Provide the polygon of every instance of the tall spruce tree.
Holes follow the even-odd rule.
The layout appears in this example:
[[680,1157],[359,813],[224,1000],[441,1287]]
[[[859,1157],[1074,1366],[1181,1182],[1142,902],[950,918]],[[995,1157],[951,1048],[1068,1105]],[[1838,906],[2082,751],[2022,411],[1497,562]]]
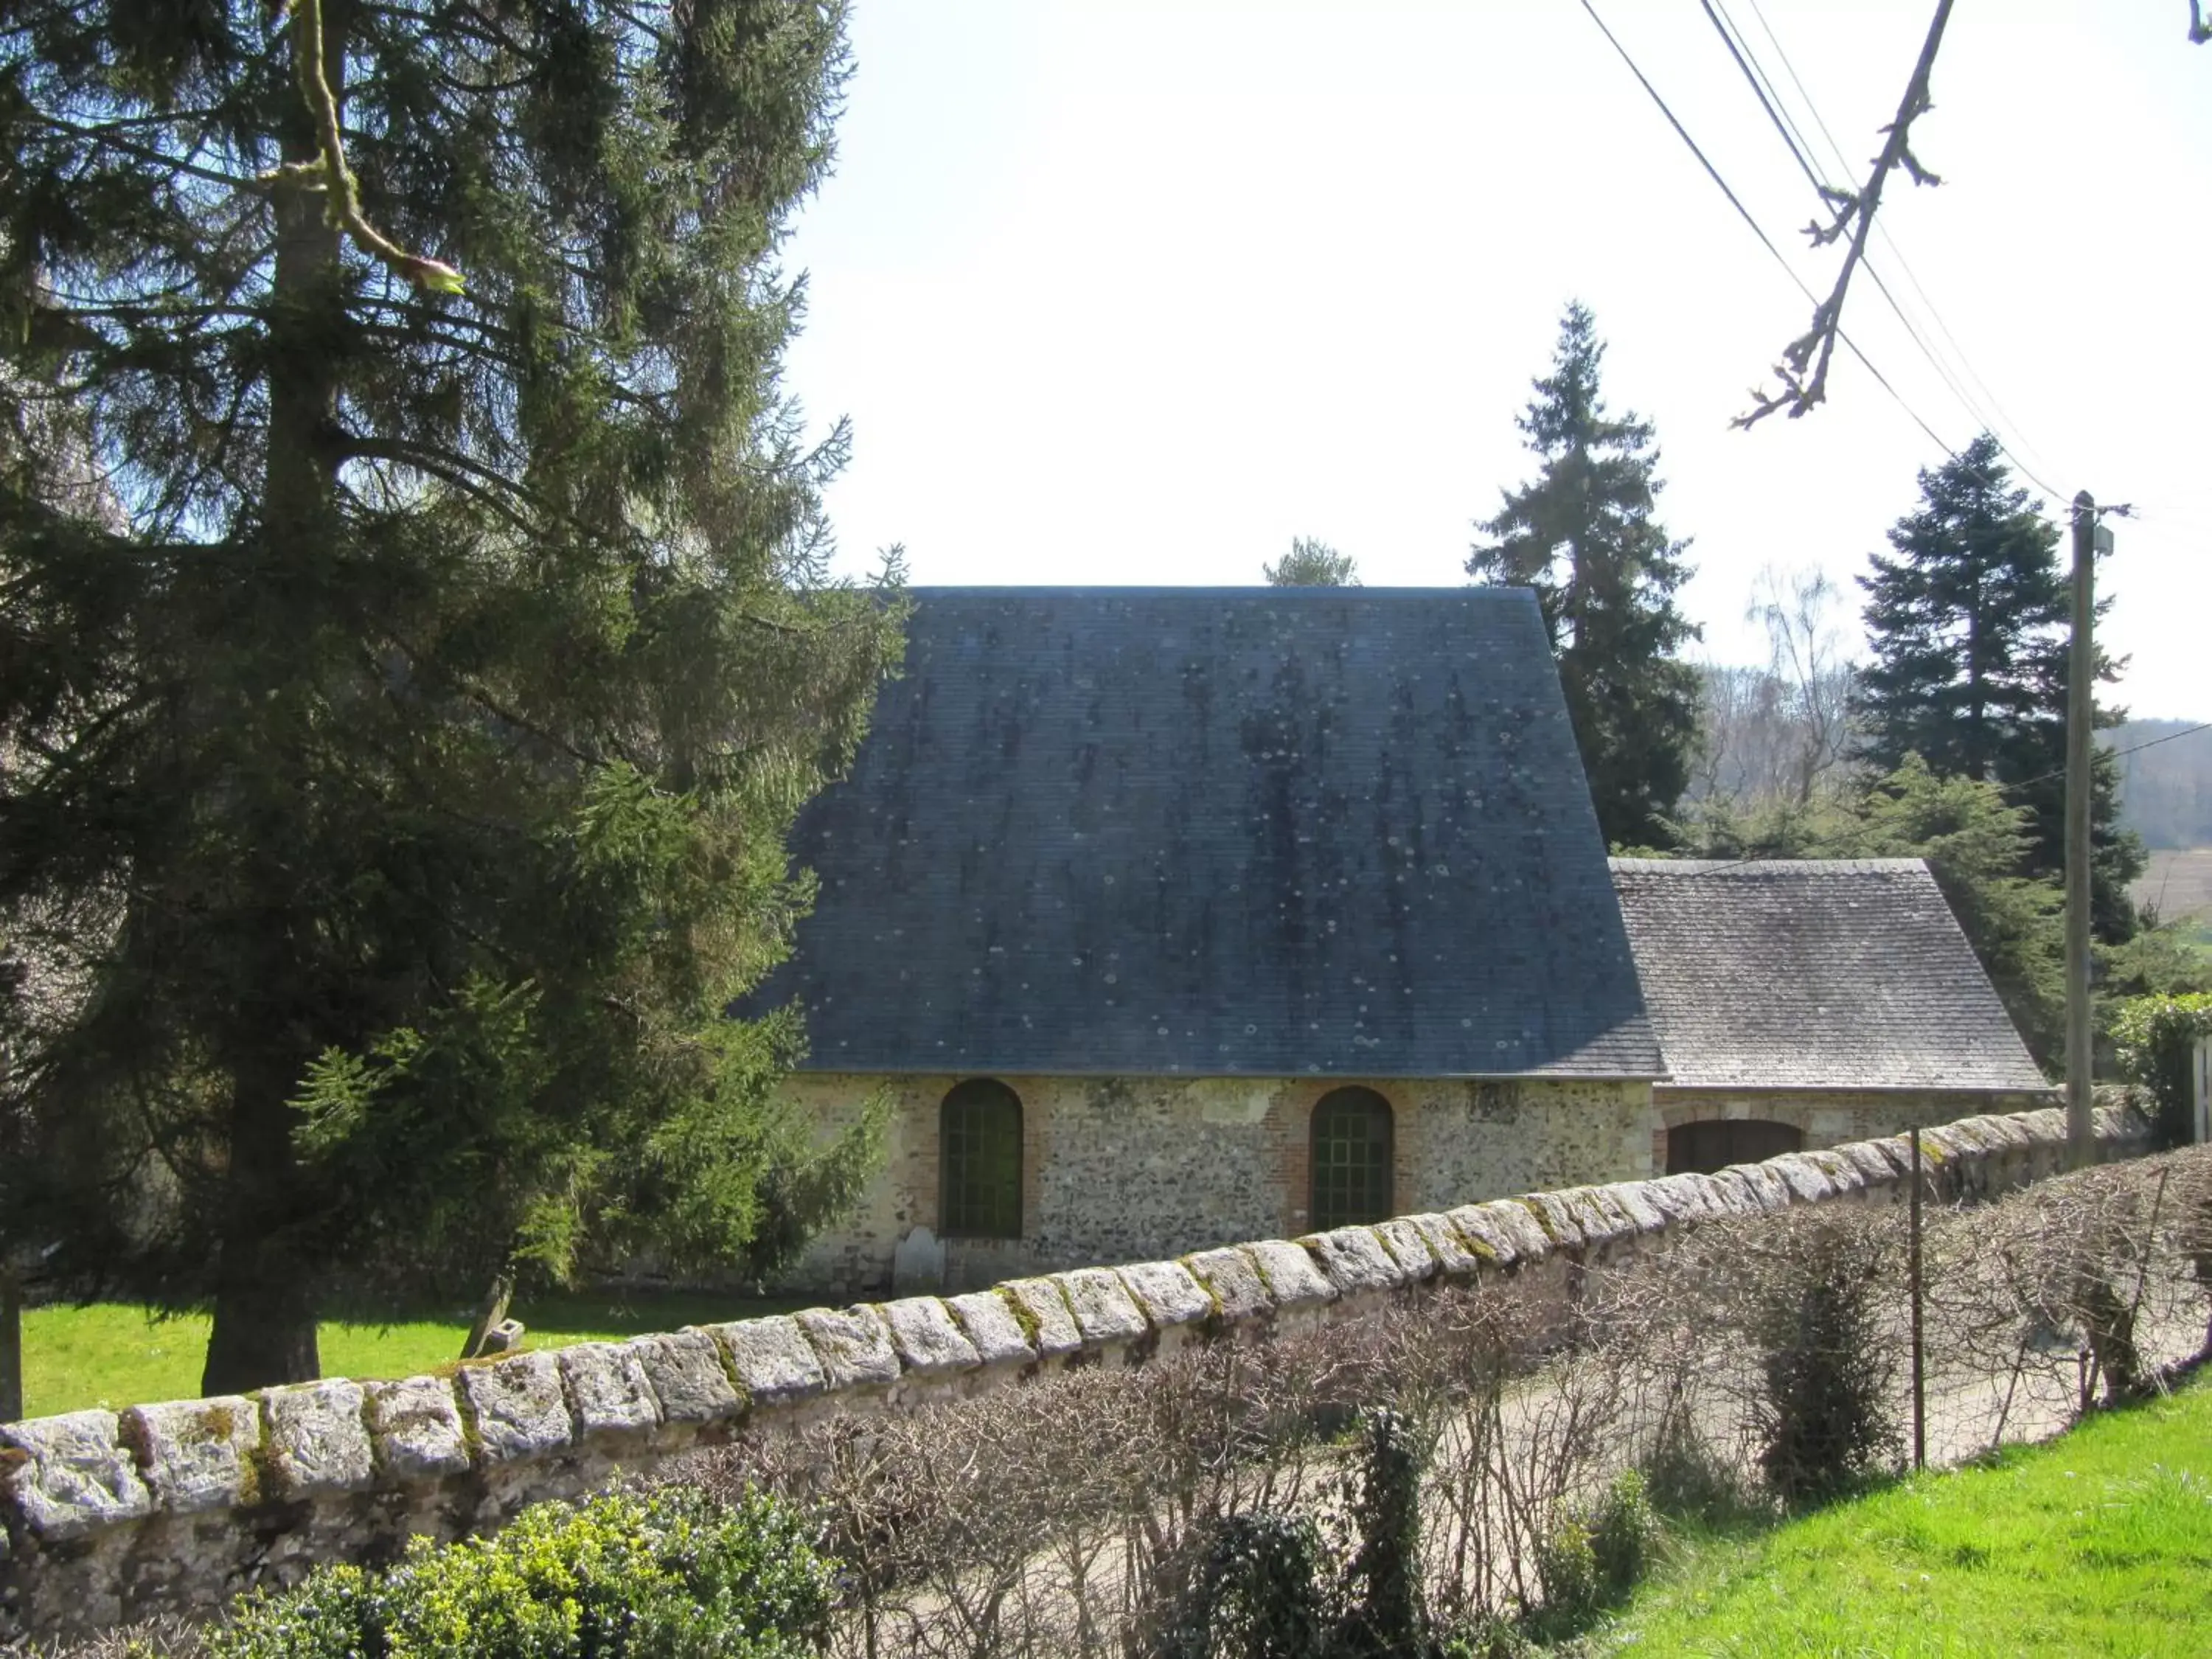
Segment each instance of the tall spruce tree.
[[1660,846],[1668,836],[1665,821],[1687,786],[1700,715],[1698,672],[1674,653],[1699,631],[1677,610],[1674,596],[1690,572],[1682,557],[1688,543],[1671,540],[1654,516],[1659,482],[1653,428],[1630,413],[1609,416],[1599,387],[1604,349],[1588,307],[1573,301],[1563,316],[1552,373],[1533,381],[1536,395],[1517,422],[1541,465],[1536,481],[1504,494],[1499,514],[1476,526],[1488,540],[1475,543],[1466,569],[1480,581],[1534,587],[1558,659],[1565,695],[1601,830],[1610,845]]
[[[213,1310],[210,1392],[315,1376],[315,1317],[339,1300],[471,1294],[512,1264],[552,1276],[647,1245],[673,1262],[757,1263],[782,1254],[854,1188],[870,1151],[864,1131],[823,1147],[774,1092],[800,1036],[789,1018],[732,1023],[723,1011],[778,959],[808,892],[782,850],[794,811],[851,754],[901,633],[896,599],[830,583],[818,495],[845,440],[809,448],[776,376],[804,297],[776,258],[791,214],[823,175],[848,58],[836,1],[283,0],[0,0],[0,394],[8,441],[0,445],[0,921],[22,969],[10,1009],[0,1243],[38,1246],[64,1279]],[[101,477],[97,511],[50,481],[88,454]]]
[[[2070,596],[2057,551],[2062,534],[2026,489],[2014,484],[1996,438],[1984,434],[1958,456],[1918,476],[1922,502],[1888,532],[1893,556],[1873,556],[1863,616],[1874,659],[1863,671],[1856,702],[1865,758],[1887,773],[1917,752],[1936,775],[1996,783],[2032,816],[2027,874],[2062,872]],[[2119,826],[2116,763],[2101,752],[2095,762],[2093,800],[2093,921],[2097,937],[2109,944],[2125,940],[2136,925],[2126,888],[2145,865],[2140,839]],[[2112,659],[2099,653],[2098,679],[2109,683],[2117,677]],[[2099,708],[2099,726],[2118,724],[2121,711]]]

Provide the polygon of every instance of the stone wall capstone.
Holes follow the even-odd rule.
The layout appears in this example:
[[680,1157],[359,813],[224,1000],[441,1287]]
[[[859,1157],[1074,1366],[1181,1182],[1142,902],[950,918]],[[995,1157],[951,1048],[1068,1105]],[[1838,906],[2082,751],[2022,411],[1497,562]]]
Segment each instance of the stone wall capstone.
[[[336,1378],[240,1396],[87,1411],[0,1425],[0,1644],[87,1632],[165,1611],[207,1611],[252,1586],[292,1583],[320,1562],[390,1560],[414,1534],[447,1539],[493,1528],[531,1501],[576,1495],[690,1448],[842,1413],[879,1413],[1018,1382],[1043,1370],[1079,1364],[1138,1364],[1175,1344],[1328,1320],[1443,1279],[1460,1283],[1650,1248],[1702,1220],[1830,1201],[1903,1202],[1910,1165],[1905,1140],[1893,1137],[1705,1174],[1579,1187],[1408,1215],[1373,1226],[1202,1249],[1178,1260],[1075,1269],[948,1297],[919,1297],[510,1356],[435,1376],[365,1383]],[[2063,1111],[1967,1119],[1923,1132],[1926,1179],[1939,1199],[1981,1200],[2060,1171],[2067,1157]],[[2108,1106],[2096,1111],[2098,1156],[2107,1162],[2148,1150],[2148,1125],[2134,1113]]]

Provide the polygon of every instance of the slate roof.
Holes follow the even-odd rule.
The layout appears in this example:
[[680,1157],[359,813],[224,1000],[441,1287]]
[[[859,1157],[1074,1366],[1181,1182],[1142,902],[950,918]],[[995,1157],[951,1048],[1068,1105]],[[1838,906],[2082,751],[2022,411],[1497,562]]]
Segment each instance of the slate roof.
[[1660,1068],[1547,643],[1532,594],[1511,589],[918,589],[902,678],[885,685],[853,775],[812,802],[794,834],[794,856],[819,874],[821,896],[789,962],[751,1006],[798,1000],[807,1013],[811,1069],[978,1073],[1651,1077]]
[[2039,1091],[2047,1088],[1925,864],[1916,859],[1723,862],[1619,860],[1611,865],[1650,1013],[1674,1085],[1772,1089]]

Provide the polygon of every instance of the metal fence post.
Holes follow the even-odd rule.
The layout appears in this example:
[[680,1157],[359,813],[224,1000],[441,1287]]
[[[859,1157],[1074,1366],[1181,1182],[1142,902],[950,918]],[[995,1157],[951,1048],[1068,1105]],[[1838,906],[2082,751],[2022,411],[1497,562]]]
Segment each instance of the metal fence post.
[[1925,1431],[1924,1355],[1923,1314],[1922,1197],[1923,1158],[1919,1127],[1910,1129],[1911,1174],[1909,1198],[1909,1280],[1912,1402],[1913,1460],[1916,1470],[1924,1469],[1926,1453]]

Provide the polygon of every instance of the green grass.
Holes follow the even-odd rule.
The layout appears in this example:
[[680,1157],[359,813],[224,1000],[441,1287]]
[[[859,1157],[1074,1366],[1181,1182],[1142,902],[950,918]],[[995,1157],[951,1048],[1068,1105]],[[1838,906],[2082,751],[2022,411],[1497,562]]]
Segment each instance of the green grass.
[[[48,1415],[95,1406],[111,1407],[197,1396],[210,1322],[204,1315],[156,1318],[134,1304],[98,1304],[84,1306],[56,1305],[27,1310],[23,1316],[25,1409],[27,1416]],[[765,1301],[730,1294],[603,1291],[540,1295],[520,1301],[509,1310],[528,1328],[525,1347],[556,1347],[585,1340],[608,1340],[789,1310],[804,1303]],[[325,1376],[362,1378],[403,1376],[453,1364],[468,1328],[466,1314],[387,1324],[323,1323],[319,1330],[319,1353]]]
[[2136,1659],[2212,1655],[2212,1387],[2201,1382],[2168,1399],[2094,1419],[2042,1448],[2008,1450],[1990,1465],[1917,1478],[1749,1538],[1715,1539],[1692,1545],[1676,1570],[1647,1586],[1589,1649],[1610,1656],[1833,1656],[1837,1659],[1966,1659],[1966,1656],[2125,1656]]

